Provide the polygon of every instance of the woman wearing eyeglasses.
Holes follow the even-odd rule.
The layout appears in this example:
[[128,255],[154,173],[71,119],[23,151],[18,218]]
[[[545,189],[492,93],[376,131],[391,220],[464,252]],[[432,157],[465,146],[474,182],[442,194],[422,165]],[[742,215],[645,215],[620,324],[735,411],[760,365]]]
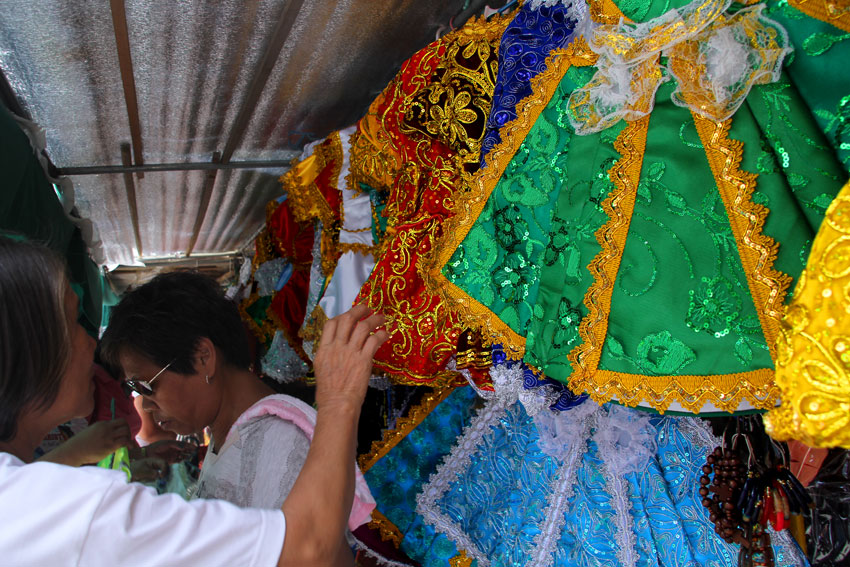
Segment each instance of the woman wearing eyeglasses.
[[[250,371],[251,360],[247,338],[236,306],[225,297],[219,285],[210,278],[194,272],[181,271],[163,274],[125,295],[111,313],[109,326],[103,337],[101,349],[103,357],[124,371],[124,385],[143,397],[141,406],[161,428],[184,435],[211,428],[211,440],[195,495],[199,498],[219,498],[243,507],[280,508],[298,476],[309,449],[316,412],[298,399],[276,393]],[[374,502],[360,473],[356,471],[355,498],[348,525],[352,530],[369,521]],[[348,544],[340,538],[340,554],[351,554]]]
[[[77,322],[77,305],[61,261],[44,247],[0,237],[0,509],[5,519],[0,535],[0,558],[7,565],[320,565],[351,564],[351,557],[340,556],[340,543],[352,505],[357,420],[368,383],[373,353],[387,337],[382,318],[359,306],[328,323],[315,361],[317,415],[313,439],[303,467],[281,510],[242,509],[217,499],[186,502],[176,495],[157,496],[153,489],[127,481],[123,473],[90,467],[74,468],[51,463],[30,463],[34,449],[49,429],[69,419],[91,413],[93,401],[90,374],[95,343]],[[140,359],[133,371],[164,399],[206,383],[207,367],[221,369],[218,352],[204,352],[202,343],[190,375],[173,374],[187,361],[177,360],[157,377]],[[189,388],[178,380],[191,381]]]

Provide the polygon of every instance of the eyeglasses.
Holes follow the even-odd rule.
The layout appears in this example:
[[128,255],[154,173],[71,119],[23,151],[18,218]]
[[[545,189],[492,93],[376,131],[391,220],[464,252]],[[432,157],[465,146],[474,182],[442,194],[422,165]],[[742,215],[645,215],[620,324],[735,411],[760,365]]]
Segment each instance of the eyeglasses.
[[176,360],[176,359],[170,362],[160,370],[149,380],[145,380],[133,378],[123,381],[122,386],[126,392],[129,390],[143,396],[150,396],[153,394],[152,383],[170,367]]

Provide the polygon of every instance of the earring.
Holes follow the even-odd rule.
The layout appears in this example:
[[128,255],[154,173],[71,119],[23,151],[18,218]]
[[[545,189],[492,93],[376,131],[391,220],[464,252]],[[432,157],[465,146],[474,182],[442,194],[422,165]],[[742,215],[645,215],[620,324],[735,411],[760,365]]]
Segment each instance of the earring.
[[210,384],[211,380],[211,377],[209,375],[205,375],[205,380],[207,384]]

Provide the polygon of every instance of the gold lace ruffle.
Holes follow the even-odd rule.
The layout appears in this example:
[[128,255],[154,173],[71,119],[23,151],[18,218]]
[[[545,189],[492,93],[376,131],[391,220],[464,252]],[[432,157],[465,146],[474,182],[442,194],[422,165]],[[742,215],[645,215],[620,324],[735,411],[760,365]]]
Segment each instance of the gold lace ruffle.
[[792,301],[782,322],[777,343],[776,381],[782,397],[781,405],[764,417],[768,434],[779,440],[796,439],[812,447],[850,447],[850,322],[850,225],[850,183],[848,183],[829,207],[814,243],[806,267],[797,284]]

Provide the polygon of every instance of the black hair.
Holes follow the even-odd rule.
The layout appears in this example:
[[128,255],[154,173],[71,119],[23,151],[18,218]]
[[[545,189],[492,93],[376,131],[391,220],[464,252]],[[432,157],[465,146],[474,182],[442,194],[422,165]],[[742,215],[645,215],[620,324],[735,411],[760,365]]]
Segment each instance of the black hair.
[[48,248],[14,235],[0,234],[0,441],[10,441],[16,436],[18,419],[25,409],[48,407],[55,402],[71,355],[70,323],[65,313],[65,294],[69,290],[65,262]]
[[236,305],[225,297],[223,291],[215,280],[194,271],[176,271],[158,275],[152,280],[125,295],[111,313],[109,323],[101,342],[101,356],[112,367],[121,368],[119,358],[122,351],[128,349],[162,366],[172,363],[169,370],[184,374],[195,373],[194,361],[200,339],[206,337],[218,348],[226,363],[236,368],[247,369],[251,362],[247,338]]

